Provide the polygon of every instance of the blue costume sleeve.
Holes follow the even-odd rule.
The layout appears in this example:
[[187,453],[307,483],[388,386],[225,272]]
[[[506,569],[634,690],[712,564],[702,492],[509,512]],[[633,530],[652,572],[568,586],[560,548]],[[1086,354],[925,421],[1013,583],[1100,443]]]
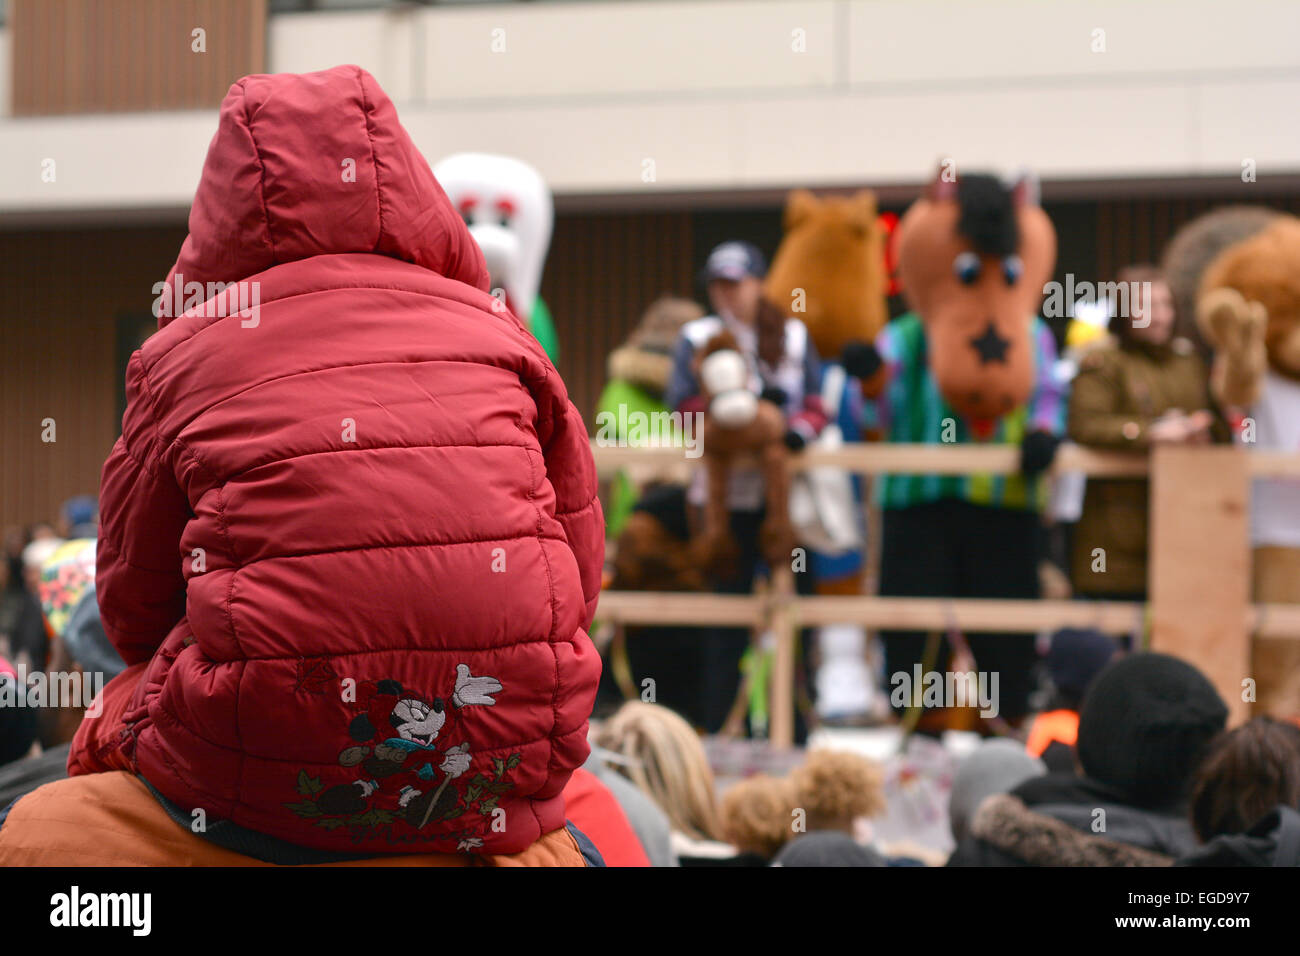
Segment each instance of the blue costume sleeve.
[[688,337],[683,334],[678,337],[673,356],[673,370],[664,394],[664,403],[671,410],[676,410],[688,399],[698,394],[700,390],[692,369],[694,354],[694,348]]

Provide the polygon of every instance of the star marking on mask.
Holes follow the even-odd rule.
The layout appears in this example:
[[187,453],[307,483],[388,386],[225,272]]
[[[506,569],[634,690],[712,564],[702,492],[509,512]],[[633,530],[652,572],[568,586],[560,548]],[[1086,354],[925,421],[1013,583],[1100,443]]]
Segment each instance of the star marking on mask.
[[1006,350],[1012,345],[1010,341],[1000,336],[993,323],[990,319],[984,331],[978,336],[970,339],[970,343],[979,355],[981,365],[986,365],[992,362],[999,362],[1006,365]]

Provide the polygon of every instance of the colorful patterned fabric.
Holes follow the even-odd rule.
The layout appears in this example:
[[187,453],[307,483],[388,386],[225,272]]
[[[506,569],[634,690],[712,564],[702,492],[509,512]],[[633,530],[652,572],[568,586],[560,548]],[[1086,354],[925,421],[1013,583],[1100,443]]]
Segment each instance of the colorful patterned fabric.
[[38,587],[38,596],[48,627],[55,636],[62,635],[73,612],[83,596],[94,583],[96,555],[96,539],[72,539],[61,544],[43,566]]
[[[907,313],[884,327],[875,344],[888,370],[888,385],[874,403],[868,403],[868,421],[884,431],[891,443],[962,443],[979,441],[966,420],[956,414],[942,397],[926,363],[926,340],[921,319],[914,313]],[[886,475],[878,482],[880,507],[895,509],[952,497],[987,506],[1040,510],[1046,503],[1046,482],[1040,478],[1028,484],[1022,476],[981,474],[955,476],[929,475]],[[1028,431],[1044,430],[1060,436],[1064,429],[1066,389],[1053,373],[1057,351],[1049,328],[1040,318],[1034,318],[1036,386],[1029,402],[995,422],[992,432],[983,442],[1017,445]]]

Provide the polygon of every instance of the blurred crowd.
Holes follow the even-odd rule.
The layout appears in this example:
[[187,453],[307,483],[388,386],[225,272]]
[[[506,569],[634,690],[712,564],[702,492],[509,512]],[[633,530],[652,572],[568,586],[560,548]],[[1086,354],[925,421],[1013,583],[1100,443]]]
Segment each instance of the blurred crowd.
[[807,751],[795,767],[782,774],[757,773],[722,784],[715,780],[704,745],[687,721],[661,705],[629,701],[592,731],[593,754],[586,768],[607,784],[618,804],[597,815],[594,805],[570,803],[570,817],[594,838],[612,865],[672,865],[695,866],[1217,866],[1300,866],[1300,726],[1263,716],[1226,731],[1227,707],[1203,674],[1179,659],[1156,653],[1117,654],[1108,660],[1073,636],[1056,655],[1062,681],[1087,682],[1061,691],[1059,712],[1075,705],[1073,742],[986,738],[955,762],[946,799],[951,852],[941,852],[906,835],[885,839],[873,824],[891,813],[884,763],[832,744]]
[[[99,619],[94,583],[97,506],[95,497],[81,494],[64,502],[55,521],[5,530],[4,559],[0,566],[0,681],[30,683],[36,674],[94,673],[109,681],[125,666],[105,635]],[[39,706],[16,706],[8,698],[0,709],[0,764],[43,754],[42,766],[66,760],[68,745],[81,720],[85,707],[69,701],[41,701]],[[0,783],[0,802],[6,791]]]

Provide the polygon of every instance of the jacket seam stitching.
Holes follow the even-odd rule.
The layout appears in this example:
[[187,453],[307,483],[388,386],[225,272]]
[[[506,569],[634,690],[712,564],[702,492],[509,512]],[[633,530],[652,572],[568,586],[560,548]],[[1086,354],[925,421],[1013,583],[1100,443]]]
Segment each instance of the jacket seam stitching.
[[375,175],[375,187],[377,211],[378,229],[374,249],[378,250],[384,238],[384,224],[382,191],[380,183],[380,166],[376,150],[371,126],[372,108],[366,93],[364,74],[358,70],[357,78],[361,94],[365,129]]
[[[379,360],[333,364],[317,368],[311,368],[279,375],[244,386],[204,407],[199,414],[206,413],[261,387],[304,376],[316,375],[350,369],[365,369],[383,365],[404,366],[435,365],[468,365],[483,366],[498,369],[503,372],[517,374],[514,369],[493,363],[455,358],[428,358],[426,359],[394,360]],[[197,419],[197,415],[181,425],[178,434]]]
[[[165,445],[163,441],[159,420],[157,405],[146,367],[141,352],[139,361],[142,391],[148,403],[148,412],[149,424],[153,433],[153,443],[156,454],[160,454]],[[151,477],[157,469],[157,461],[152,465],[147,462],[138,460],[130,450],[124,434],[123,443],[131,456]]]
[[[505,365],[492,362],[451,358],[437,359],[385,360],[339,363],[273,376],[264,380],[242,387],[201,410],[178,426],[176,437],[172,438],[172,442],[180,440],[179,434],[195,422],[202,414],[227,402],[263,386],[302,376],[306,376],[347,369],[361,369],[384,365],[407,366],[433,364],[465,365],[480,366],[497,369],[518,375],[517,371]],[[215,472],[208,469],[214,478],[218,477]]]
[[[504,329],[526,332],[516,317],[513,325],[505,316],[509,313],[499,313],[489,308],[484,308],[466,298],[447,293],[452,290],[439,291],[415,289],[397,285],[350,281],[339,285],[327,285],[259,300],[260,307],[275,302],[286,302],[292,299],[329,292],[360,290],[389,291],[459,303],[475,310],[483,315],[490,315],[503,324]],[[232,317],[228,315],[204,316],[210,321],[193,330],[171,345],[154,359],[152,364],[156,365],[182,343]],[[449,282],[456,283],[472,290],[480,295],[485,295],[467,284],[384,253],[353,252],[349,253],[325,253],[321,256],[348,255],[378,255],[395,262],[401,262]],[[171,320],[168,324],[198,315],[188,311]],[[254,274],[260,274],[278,266],[289,265],[293,263],[276,263]],[[535,378],[544,379],[546,373]]]
[[[453,547],[491,542],[529,540],[535,538],[540,540],[558,542],[567,546],[569,542],[565,536],[550,534],[536,534],[526,531],[517,534],[441,542],[416,542],[393,544],[359,545],[353,546],[329,548],[318,551],[270,555],[246,561],[239,561],[229,569],[236,572],[249,568],[256,564],[272,560],[287,560],[331,556],[337,554],[363,551],[447,547]],[[211,573],[219,569],[214,568],[204,573]]]
[[[554,641],[545,636],[523,637],[503,644],[460,646],[422,644],[410,645],[376,646],[353,651],[343,650],[313,650],[312,657],[346,658],[395,653],[472,654],[488,654],[500,651],[509,651],[529,645],[542,644],[573,643],[573,639]],[[251,662],[268,663],[298,660],[301,655],[297,652],[290,654],[275,654],[260,656],[247,655],[229,659],[204,658],[206,663],[218,666],[230,666],[235,664]],[[573,732],[576,728],[560,729],[561,736]],[[576,628],[575,635],[582,629]]]
[[[553,573],[543,538],[543,511],[536,501],[536,491],[540,481],[537,475],[531,452],[527,455],[530,468],[530,484],[529,499],[533,504],[538,517],[537,538],[547,575],[548,594],[552,620],[547,636],[547,642],[552,652],[554,668],[554,676],[551,707],[553,733],[559,730],[560,720],[558,705],[561,679],[558,649],[555,646],[555,636],[559,621]],[[548,781],[552,778],[556,754],[555,740],[553,735],[550,739],[550,749],[545,776]],[[564,543],[568,546],[567,537]],[[538,816],[539,827],[541,822]]]
[[231,550],[231,557],[235,565],[227,586],[226,603],[226,611],[231,630],[231,637],[235,644],[236,649],[243,655],[243,648],[238,636],[233,610],[233,593],[238,571],[245,566],[239,559],[233,548],[233,539],[230,533],[226,516],[224,493],[224,484],[217,486],[217,514],[218,524],[227,540]]
[[565,517],[570,517],[591,509],[599,497],[598,493],[593,493],[591,497],[583,504],[570,510],[557,510],[555,516],[557,519]]
[[265,194],[266,166],[253,133],[251,117],[248,112],[248,102],[247,89],[241,83],[244,127],[247,131],[248,138],[259,167],[259,201],[265,222],[267,241],[270,248],[271,258],[273,263],[277,261],[277,255],[271,225],[271,220]]
[[257,469],[310,457],[334,454],[394,450],[453,449],[482,448],[518,448],[528,451],[534,450],[527,444],[508,442],[484,442],[480,443],[460,442],[443,443],[389,444],[369,446],[358,445],[346,448],[330,448],[282,457],[276,457],[263,461],[259,461],[222,476],[218,475],[209,468],[204,468],[210,473],[214,483],[224,486],[236,478],[244,476]]

